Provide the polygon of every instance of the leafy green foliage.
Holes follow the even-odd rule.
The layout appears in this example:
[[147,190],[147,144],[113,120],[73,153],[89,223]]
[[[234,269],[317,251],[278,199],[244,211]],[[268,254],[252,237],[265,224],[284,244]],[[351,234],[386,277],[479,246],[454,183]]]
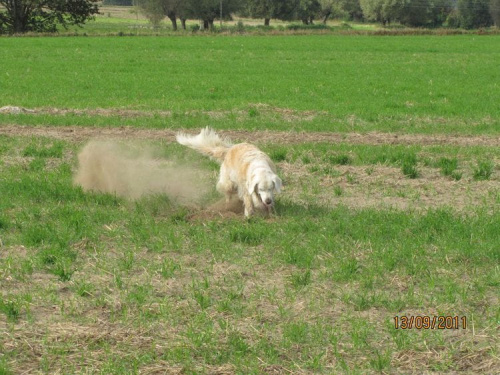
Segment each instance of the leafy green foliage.
[[75,0],[71,1],[53,0],[44,1],[40,0],[28,1],[30,0],[0,0],[0,4],[5,8],[0,11],[0,33],[4,32],[12,34],[17,33],[23,33],[31,31],[36,32],[56,32],[59,25],[66,28],[70,25],[81,25],[98,13],[98,8],[95,0]]
[[385,25],[394,22],[399,22],[404,25],[414,27],[435,27],[443,25],[448,15],[453,8],[451,0],[441,0],[437,1],[423,0],[412,0],[408,1],[400,0],[361,0],[361,7],[366,18],[376,21],[381,22]]
[[494,23],[490,12],[490,0],[458,0],[457,5],[459,14],[460,26],[467,29],[471,29],[490,26]]

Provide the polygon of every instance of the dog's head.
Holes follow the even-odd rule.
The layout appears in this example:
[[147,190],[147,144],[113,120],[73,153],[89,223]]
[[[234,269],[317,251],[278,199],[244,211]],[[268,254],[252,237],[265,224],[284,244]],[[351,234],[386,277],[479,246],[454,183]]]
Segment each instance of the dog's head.
[[256,194],[264,206],[268,208],[274,205],[274,192],[281,193],[282,182],[280,178],[275,174],[268,171],[261,170],[255,172],[252,177],[248,183],[248,192],[251,196],[254,192]]

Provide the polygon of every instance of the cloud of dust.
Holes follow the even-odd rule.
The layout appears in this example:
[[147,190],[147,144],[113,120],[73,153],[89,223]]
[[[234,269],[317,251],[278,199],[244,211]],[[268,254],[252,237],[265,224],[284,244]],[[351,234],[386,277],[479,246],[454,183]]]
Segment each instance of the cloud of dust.
[[74,183],[81,186],[86,191],[94,191],[110,193],[132,199],[136,199],[149,194],[165,194],[171,199],[183,204],[197,204],[203,196],[211,190],[212,183],[208,182],[210,173],[182,163],[152,157],[154,149],[150,148],[124,144],[110,141],[90,141],[81,151],[78,155],[79,166],[74,178]]

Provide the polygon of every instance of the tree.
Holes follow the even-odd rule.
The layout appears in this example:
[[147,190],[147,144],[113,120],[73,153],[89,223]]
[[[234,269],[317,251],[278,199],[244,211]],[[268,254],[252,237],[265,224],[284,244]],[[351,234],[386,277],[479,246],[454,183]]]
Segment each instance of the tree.
[[0,5],[5,9],[0,12],[0,32],[15,33],[22,33],[31,31],[38,32],[56,32],[58,24],[66,28],[70,25],[81,25],[98,13],[97,0],[0,0]]
[[434,27],[441,26],[446,20],[453,8],[450,0],[361,0],[361,4],[364,13],[367,18],[372,20],[381,22],[385,25],[392,22],[399,22],[405,26],[418,27]]
[[340,15],[342,12],[342,4],[337,0],[319,0],[319,1],[321,7],[320,14],[323,19],[323,24],[326,24],[328,18],[333,16]]
[[321,5],[318,0],[299,0],[297,3],[297,18],[301,20],[305,24],[312,24],[315,17],[320,13],[321,9]]
[[491,17],[496,27],[500,27],[500,0],[490,0],[489,7]]
[[340,0],[340,7],[350,20],[363,20],[363,12],[360,4],[360,0]]
[[200,19],[203,23],[204,29],[213,29],[214,25],[214,20],[221,17],[221,11],[223,19],[231,19],[231,14],[237,11],[241,8],[241,0],[184,0],[185,8],[185,14],[191,18],[195,18]]
[[388,21],[384,12],[383,13],[384,0],[360,0],[360,4],[364,15],[367,20],[383,23],[385,25]]
[[184,9],[183,10],[184,0],[136,0],[139,7],[144,14],[150,21],[153,25],[157,26],[165,17],[165,16],[169,18],[172,24],[173,30],[177,30],[177,18],[180,17],[181,19],[183,28],[185,29],[185,17],[183,17]]
[[248,15],[254,18],[264,18],[264,26],[269,26],[271,18],[280,18],[280,13],[286,0],[250,0],[247,5]]
[[460,22],[460,26],[467,29],[471,29],[490,26],[494,23],[490,13],[489,0],[458,0],[458,7]]

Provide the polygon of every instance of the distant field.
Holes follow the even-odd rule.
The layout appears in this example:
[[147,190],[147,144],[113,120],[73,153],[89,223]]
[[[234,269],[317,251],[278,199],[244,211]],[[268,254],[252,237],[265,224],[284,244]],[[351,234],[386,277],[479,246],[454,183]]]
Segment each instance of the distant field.
[[[0,129],[0,374],[100,373],[105,374],[165,373],[212,374],[386,374],[499,373],[500,281],[500,69],[500,36],[423,36],[401,37],[321,35],[257,36],[186,35],[177,37],[40,37],[0,38],[0,109]],[[275,162],[285,185],[273,217],[244,220],[237,208],[225,209],[215,188],[218,165],[174,142],[174,135],[181,127],[193,133],[208,125],[237,141],[257,143]],[[118,193],[86,192],[73,181],[83,165],[94,165],[77,155],[93,140],[100,140],[94,172],[102,171],[120,187]],[[134,199],[138,187],[149,194]],[[179,170],[191,171],[187,184],[184,176]]]
[[[161,35],[172,34],[172,28],[170,20],[166,18],[160,23],[158,27],[154,27],[144,16],[133,7],[123,6],[99,6],[100,14],[96,15],[95,20],[91,20],[81,27],[72,26],[65,30],[61,29],[60,33],[64,34],[69,33],[73,33],[93,35],[100,34],[118,34],[116,33],[147,35]],[[234,26],[239,22],[246,26],[261,26],[265,23],[263,19],[242,18],[234,16],[232,20],[224,20],[222,26],[226,28]],[[379,25],[366,23],[361,24],[351,23],[350,26],[356,30],[375,30],[380,28]],[[179,29],[177,33],[179,34],[192,32],[192,26],[199,25],[199,21],[195,20],[187,20],[187,31],[182,30],[179,23]],[[271,28],[277,28],[286,26],[297,22],[284,21],[273,19],[271,22]],[[328,21],[327,26],[338,26],[342,21],[332,19]],[[220,23],[216,22],[215,26],[219,29]]]

